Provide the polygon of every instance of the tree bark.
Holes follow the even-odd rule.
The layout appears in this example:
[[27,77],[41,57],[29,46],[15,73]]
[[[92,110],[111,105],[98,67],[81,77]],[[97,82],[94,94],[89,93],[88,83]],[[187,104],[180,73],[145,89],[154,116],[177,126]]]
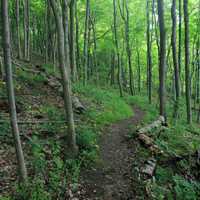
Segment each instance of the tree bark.
[[68,144],[73,155],[77,155],[78,149],[76,143],[76,136],[75,129],[73,112],[72,107],[72,102],[71,93],[70,80],[69,75],[67,70],[70,66],[66,64],[66,60],[65,57],[66,55],[64,41],[65,33],[64,35],[63,20],[63,15],[60,3],[55,1],[56,0],[50,0],[50,2],[55,18],[57,28],[58,40],[58,45],[59,61],[60,69],[62,80],[64,99],[65,109],[67,122],[68,130],[68,135],[67,133],[68,139]]
[[87,83],[88,77],[88,45],[89,29],[89,23],[90,7],[90,0],[86,0],[86,9],[85,24],[84,42],[84,51],[83,49],[84,55],[84,85],[88,84]]
[[181,60],[182,52],[181,47],[182,49],[181,45],[182,47],[182,0],[179,0],[179,30],[178,34],[179,34],[178,51],[178,64],[179,74],[181,78],[181,68],[182,64]]
[[188,7],[188,0],[184,0],[183,2],[184,15],[185,33],[185,80],[186,94],[186,98],[187,116],[187,121],[190,125],[192,121],[191,104],[191,92],[190,75],[190,60],[189,43],[189,24]]
[[21,51],[21,45],[20,30],[20,20],[19,5],[20,1],[18,0],[16,0],[16,24],[17,32],[16,30],[17,44],[17,48],[18,58],[20,59],[22,58]]
[[160,109],[160,115],[165,116],[166,116],[165,109],[165,82],[166,64],[166,34],[164,16],[164,5],[163,0],[157,0],[158,6],[158,15],[160,34],[160,44],[159,61],[159,82],[160,82],[159,87],[159,91]]
[[150,7],[149,4],[150,4],[149,0],[145,0],[147,1],[146,11],[147,19],[147,33],[146,31],[147,35],[147,79],[148,97],[150,105],[152,101],[152,56],[151,52],[152,48],[151,42],[150,23],[150,16],[149,11]]
[[18,163],[19,173],[20,178],[22,182],[25,182],[27,178],[27,172],[25,164],[23,152],[20,138],[18,125],[17,121],[17,117],[15,99],[14,88],[13,83],[12,72],[11,53],[10,34],[9,23],[8,6],[8,2],[7,0],[3,0],[1,1],[2,5],[2,12],[3,38],[3,46],[4,58],[4,62],[6,77],[6,82],[8,97],[10,114],[12,131],[13,136],[15,145],[16,154]]
[[118,42],[117,27],[117,15],[116,4],[116,0],[113,0],[113,10],[114,26],[114,37],[115,49],[117,57],[117,61],[118,73],[118,82],[120,93],[121,98],[123,95],[122,87],[121,76],[121,72],[120,59],[119,46]]
[[77,79],[77,75],[76,58],[76,54],[75,52],[76,48],[75,43],[76,45],[75,40],[76,36],[75,35],[76,31],[75,33],[75,19],[74,21],[75,15],[75,6],[76,2],[75,1],[77,0],[71,0],[69,7],[70,7],[70,56],[71,72],[71,77],[73,81],[76,81]]
[[137,58],[138,72],[138,90],[139,94],[141,90],[141,72],[140,59],[140,53],[138,47],[137,48]]
[[30,59],[30,26],[29,28],[30,24],[30,4],[29,0],[24,0],[24,57],[28,62]]
[[77,69],[77,73],[79,72],[80,74],[80,67],[81,63],[80,59],[80,55],[79,40],[79,23],[78,14],[77,5],[77,1],[75,1],[75,12],[76,26],[75,24],[76,28],[76,35],[75,33],[76,37],[76,61]]
[[177,19],[176,12],[176,0],[173,0],[172,5],[171,11],[172,23],[172,36],[171,41],[172,47],[173,61],[174,69],[175,87],[175,99],[174,112],[174,116],[176,119],[178,115],[179,105],[180,89],[179,78],[179,73],[177,57],[176,39],[176,24],[177,26],[176,17]]
[[130,45],[130,39],[129,34],[130,36],[129,29],[129,23],[130,19],[129,19],[130,17],[128,5],[127,0],[125,0],[125,7],[126,13],[125,26],[125,30],[126,44],[126,48],[128,60],[129,76],[129,82],[131,95],[134,95],[134,91],[133,76],[132,64],[131,57],[132,57]]

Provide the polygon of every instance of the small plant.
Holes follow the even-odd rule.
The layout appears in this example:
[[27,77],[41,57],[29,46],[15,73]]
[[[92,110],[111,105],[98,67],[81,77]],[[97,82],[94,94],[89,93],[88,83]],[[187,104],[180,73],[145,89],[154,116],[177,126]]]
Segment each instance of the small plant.
[[19,185],[16,190],[16,193],[13,199],[16,200],[47,200],[51,200],[50,194],[46,191],[45,185],[43,181],[39,178],[36,178],[31,181],[27,183],[24,185]]
[[200,194],[199,189],[200,189],[200,185],[195,182],[190,182],[186,180],[180,176],[177,175],[173,177],[175,184],[174,191],[175,189],[176,199],[179,200],[198,200],[200,198]]

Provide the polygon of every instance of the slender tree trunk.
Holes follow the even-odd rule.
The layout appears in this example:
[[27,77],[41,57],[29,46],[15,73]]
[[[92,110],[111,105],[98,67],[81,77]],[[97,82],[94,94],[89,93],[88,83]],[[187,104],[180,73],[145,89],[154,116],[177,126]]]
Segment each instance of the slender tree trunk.
[[0,57],[0,72],[2,80],[4,80],[5,74],[3,63],[1,55]]
[[160,108],[160,115],[165,116],[166,118],[165,107],[165,86],[165,82],[166,64],[166,34],[164,16],[164,5],[163,0],[157,0],[158,6],[158,15],[160,34],[160,45],[159,62],[159,83],[160,81],[159,90]]
[[116,0],[113,0],[113,9],[114,25],[114,37],[115,49],[117,57],[117,61],[118,73],[118,83],[120,92],[120,96],[123,96],[122,86],[121,77],[121,73],[120,58],[119,47],[118,43],[117,28],[117,15],[116,4]]
[[[64,0],[63,3],[64,3],[63,8],[63,20],[62,18],[64,33],[64,40],[65,56],[65,61],[67,68],[67,72],[68,70],[69,77],[71,77],[71,70],[70,57],[70,53],[69,48],[70,50],[69,39],[69,21],[68,14],[69,8],[68,10],[69,6],[69,2],[68,0]],[[58,37],[58,34],[57,35]],[[58,44],[59,46],[59,43]],[[59,55],[59,52],[58,53]]]
[[151,105],[152,99],[152,59],[151,48],[152,50],[151,45],[152,47],[151,42],[151,38],[150,34],[151,36],[150,29],[150,16],[149,12],[150,8],[149,4],[150,4],[149,0],[147,0],[146,14],[147,16],[147,80],[148,96],[149,102]]
[[29,0],[24,0],[24,58],[29,61],[30,59],[30,26],[29,28],[30,24],[30,4]]
[[76,35],[75,33],[76,37],[76,57],[77,71],[79,71],[80,74],[80,64],[81,66],[80,56],[79,41],[79,23],[78,14],[77,5],[77,1],[75,1],[75,11],[76,25]]
[[156,14],[156,10],[155,12],[156,8],[155,5],[156,7],[155,0],[152,0],[152,9],[153,21],[155,21],[151,24],[154,24],[155,34],[156,43],[158,52],[158,57],[159,55],[160,50],[159,41],[158,28],[158,24]]
[[65,56],[66,57],[64,37],[65,37],[63,25],[63,16],[61,7],[60,3],[55,1],[56,0],[50,0],[50,2],[55,18],[57,30],[58,38],[58,46],[59,60],[60,70],[62,79],[64,98],[65,108],[67,121],[68,129],[68,135],[67,133],[68,139],[68,144],[74,156],[75,154],[76,156],[78,149],[76,143],[76,137],[74,121],[72,106],[71,90],[70,85],[70,81],[69,74],[67,70],[70,66],[66,62]]
[[96,78],[95,79],[97,84],[98,80],[98,70],[97,55],[97,47],[96,32],[96,19],[94,15],[93,20],[91,18],[91,22],[93,34],[93,47],[94,45],[93,49],[93,53],[94,67],[95,74]]
[[6,0],[1,0],[2,6],[2,14],[3,40],[4,63],[6,75],[6,81],[8,97],[10,113],[12,131],[15,145],[16,153],[18,164],[20,179],[24,182],[27,178],[27,173],[24,158],[19,132],[17,121],[17,115],[16,111],[15,98],[13,82],[12,73],[11,54],[10,33],[9,25],[8,6],[8,1]]
[[88,77],[88,63],[89,65],[88,60],[88,45],[89,29],[89,23],[90,7],[90,0],[86,0],[86,9],[85,24],[84,42],[84,48],[83,53],[84,51],[84,85],[88,84],[87,83]]
[[134,91],[133,87],[134,89],[133,78],[133,72],[132,68],[131,55],[132,57],[131,52],[130,44],[129,29],[129,23],[130,19],[129,21],[130,16],[129,11],[127,0],[125,0],[126,17],[125,22],[125,30],[126,44],[126,48],[128,60],[129,76],[129,82],[131,95],[134,95]]
[[181,63],[182,58],[181,60],[182,53],[182,49],[181,51],[182,45],[182,0],[179,0],[179,30],[178,34],[179,34],[178,51],[178,66],[180,78],[181,78],[181,68],[182,62]]
[[188,8],[188,0],[184,0],[183,6],[184,10],[184,15],[185,33],[185,80],[186,94],[186,98],[187,116],[187,121],[190,125],[192,121],[191,104],[191,94],[190,77],[190,60],[189,43],[189,25]]
[[111,86],[115,84],[115,54],[114,51],[111,55]]
[[20,31],[20,21],[19,6],[19,0],[16,0],[16,24],[17,32],[16,30],[17,44],[17,48],[18,58],[20,59],[22,58],[21,51],[21,46]]
[[77,79],[77,73],[76,60],[76,56],[75,49],[76,51],[75,42],[75,37],[76,39],[75,32],[76,34],[75,30],[74,25],[75,27],[75,19],[74,21],[75,15],[75,0],[71,0],[70,5],[70,55],[71,71],[71,76],[73,81],[76,81]]
[[180,89],[179,78],[179,73],[177,57],[176,39],[176,24],[177,26],[176,19],[176,0],[173,0],[172,5],[171,13],[172,19],[172,36],[171,40],[172,48],[173,60],[174,70],[175,86],[175,99],[174,112],[174,116],[176,119],[178,115],[179,105]]
[[198,67],[196,68],[198,68],[198,72],[196,73],[198,73],[197,78],[197,102],[199,105],[199,110],[197,114],[197,123],[200,123],[200,46],[199,48],[200,43],[200,39],[198,39],[198,42],[197,47],[198,45],[197,49],[198,47],[197,52],[197,63]]
[[137,58],[138,72],[138,90],[139,94],[141,90],[141,73],[140,60],[140,53],[138,47],[137,48]]
[[48,26],[49,22],[48,24],[49,17],[48,19],[49,15],[48,17],[49,10],[48,12],[49,8],[48,0],[46,0],[46,5],[45,20],[45,63],[47,63],[49,59],[48,49],[49,45],[48,42],[49,44],[49,38],[50,40],[49,35],[49,31],[50,31]]

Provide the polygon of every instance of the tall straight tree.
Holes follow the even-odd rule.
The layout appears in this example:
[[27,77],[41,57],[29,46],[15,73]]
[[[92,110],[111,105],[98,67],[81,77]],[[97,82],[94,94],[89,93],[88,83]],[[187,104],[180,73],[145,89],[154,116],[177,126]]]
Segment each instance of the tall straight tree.
[[80,50],[79,45],[80,47],[79,42],[79,21],[78,14],[77,5],[77,1],[75,1],[75,20],[76,34],[75,32],[76,40],[76,46],[75,44],[76,48],[76,62],[77,68],[76,66],[77,70],[77,73],[79,76],[78,72],[80,72],[80,63],[81,65],[80,60]]
[[85,26],[84,41],[84,51],[83,49],[84,57],[84,85],[88,84],[87,83],[88,77],[88,66],[89,62],[88,57],[88,43],[89,39],[88,41],[89,37],[89,23],[90,7],[90,0],[86,0],[86,7],[85,22]]
[[[131,95],[134,95],[133,77],[132,62],[131,57],[132,57],[130,45],[130,35],[129,31],[130,27],[130,17],[128,4],[127,0],[123,0],[122,5],[122,9],[120,5],[119,4],[120,12],[121,16],[124,22],[125,36],[126,51],[128,60],[129,77],[129,83],[130,91]],[[125,8],[125,12],[124,10]]]
[[24,0],[24,58],[29,61],[30,59],[30,1],[28,0]]
[[[54,0],[49,0],[55,17],[56,27],[57,27],[58,41],[58,47],[59,59],[60,71],[62,79],[63,92],[64,96],[64,100],[66,116],[68,128],[68,135],[67,133],[68,139],[68,145],[74,156],[75,154],[76,156],[78,149],[76,143],[76,136],[75,129],[73,112],[72,108],[72,104],[71,91],[69,74],[67,70],[70,66],[66,64],[66,60],[65,55],[66,57],[65,47],[64,43],[65,43],[63,23],[63,15],[61,6],[59,0],[58,2]],[[64,3],[68,4],[68,0],[64,0],[67,1]]]
[[20,33],[20,19],[19,6],[20,0],[16,0],[15,4],[16,2],[16,6],[15,10],[16,8],[15,14],[16,12],[16,24],[17,32],[16,30],[17,44],[17,48],[18,58],[21,59],[22,57],[21,52],[21,48]]
[[10,35],[9,22],[8,5],[8,1],[6,0],[1,0],[2,12],[2,23],[3,27],[2,32],[3,40],[2,38],[3,44],[4,62],[6,78],[6,82],[8,97],[10,114],[11,122],[12,133],[13,135],[15,146],[17,161],[18,161],[19,175],[22,182],[24,182],[27,178],[27,172],[25,164],[23,152],[20,138],[18,125],[17,121],[17,117],[15,99],[14,89],[13,82],[12,73],[11,50]]
[[130,35],[129,31],[130,27],[130,16],[129,11],[128,4],[127,0],[125,0],[125,8],[126,12],[125,27],[125,31],[126,47],[127,55],[128,59],[129,75],[129,82],[131,95],[134,95],[134,92],[133,75],[132,62],[131,57],[132,57],[130,45],[130,38],[129,34]]
[[150,27],[150,0],[145,0],[147,1],[146,5],[147,4],[146,8],[147,22],[147,33],[146,31],[147,39],[147,87],[149,103],[151,104],[152,98],[152,55],[151,53],[152,49]]
[[166,34],[164,16],[164,5],[163,0],[157,0],[158,8],[158,15],[160,34],[160,44],[159,61],[159,91],[160,109],[160,115],[165,116],[166,116],[165,109],[165,82],[166,64]]
[[178,51],[178,67],[180,76],[181,78],[181,64],[182,66],[181,61],[181,57],[182,49],[181,51],[182,45],[182,0],[179,0],[179,36]]
[[117,61],[118,75],[118,83],[120,92],[120,96],[123,96],[122,86],[121,75],[121,68],[120,57],[119,46],[118,41],[117,26],[117,15],[116,0],[113,0],[113,11],[114,25],[113,29],[114,33],[114,37],[115,51],[117,57]]
[[172,48],[173,62],[174,68],[175,86],[175,100],[174,113],[174,117],[176,118],[178,114],[179,104],[180,91],[179,76],[179,71],[177,57],[176,38],[176,24],[177,26],[176,18],[177,20],[176,11],[176,0],[173,0],[172,3],[171,13],[172,21],[172,35],[171,40]]
[[75,52],[76,50],[75,43],[76,45],[75,40],[76,36],[75,35],[76,31],[75,33],[75,0],[71,0],[69,7],[70,7],[70,56],[71,72],[71,77],[74,82],[77,78],[77,74],[76,59],[76,54]]
[[184,15],[185,33],[185,80],[186,94],[186,98],[187,116],[187,122],[190,124],[192,121],[191,102],[191,93],[190,74],[190,60],[189,43],[189,24],[188,7],[188,0],[184,0],[183,3]]

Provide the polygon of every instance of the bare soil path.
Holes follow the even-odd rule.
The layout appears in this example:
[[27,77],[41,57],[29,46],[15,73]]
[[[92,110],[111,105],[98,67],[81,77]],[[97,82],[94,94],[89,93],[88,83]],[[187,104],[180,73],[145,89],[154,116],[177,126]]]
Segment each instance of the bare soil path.
[[136,157],[135,148],[134,146],[130,145],[130,143],[127,139],[127,137],[131,131],[131,129],[140,124],[141,120],[143,119],[144,113],[138,107],[134,107],[134,116],[130,118],[116,123],[106,128],[105,128],[104,132],[100,141],[100,154],[101,164],[95,168],[82,172],[82,185],[84,185],[85,193],[84,197],[81,197],[81,199],[88,200],[132,200],[137,199],[135,195],[134,181],[132,174],[133,168],[132,164],[135,157]]

